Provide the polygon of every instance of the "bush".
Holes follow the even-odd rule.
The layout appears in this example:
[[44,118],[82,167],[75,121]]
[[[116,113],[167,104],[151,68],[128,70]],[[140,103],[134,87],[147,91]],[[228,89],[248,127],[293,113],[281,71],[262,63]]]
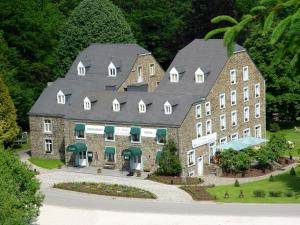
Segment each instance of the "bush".
[[237,178],[234,184],[234,187],[240,187],[239,180],[238,182]]
[[290,171],[290,175],[292,176],[296,176],[297,175],[295,170],[293,166]]
[[269,194],[270,197],[281,197],[282,195],[282,191],[270,191]]
[[288,197],[293,197],[294,196],[294,192],[290,191],[289,191],[285,193],[285,196]]
[[283,151],[287,150],[288,148],[288,146],[287,141],[285,137],[279,134],[273,134],[270,139],[266,146],[266,150],[268,151],[268,156],[271,161],[275,161],[282,155]]
[[219,165],[222,169],[223,171],[227,171],[227,172],[232,169],[233,169],[234,165],[234,160],[233,160],[236,153],[233,149],[226,149],[220,153]]
[[251,163],[251,159],[249,155],[247,153],[243,152],[238,152],[238,153],[234,155],[233,160],[233,165],[236,170],[240,171],[244,171],[250,168]]
[[277,123],[271,123],[270,126],[270,131],[275,132],[281,131],[280,130],[280,125]]
[[261,190],[254,190],[253,193],[254,197],[265,197],[266,196],[265,191]]
[[274,177],[272,175],[269,177],[269,181],[272,182],[274,181]]

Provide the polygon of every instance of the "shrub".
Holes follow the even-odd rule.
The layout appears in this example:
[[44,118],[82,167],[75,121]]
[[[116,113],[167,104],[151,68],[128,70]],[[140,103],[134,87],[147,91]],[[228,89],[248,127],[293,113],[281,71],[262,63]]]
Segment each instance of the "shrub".
[[268,156],[271,161],[275,161],[281,156],[283,151],[288,149],[288,146],[287,141],[285,137],[279,134],[273,134],[270,139],[266,146],[266,150],[268,151]]
[[265,191],[261,190],[254,190],[253,193],[254,197],[265,197],[266,193],[265,195]]
[[269,194],[270,197],[281,197],[282,195],[282,191],[270,191]]
[[274,177],[272,175],[269,177],[269,181],[272,182],[274,181]]
[[239,181],[236,179],[234,185],[234,187],[240,187]]
[[277,123],[271,123],[270,126],[270,131],[275,132],[281,131],[280,130],[280,125]]
[[270,161],[270,151],[268,151],[268,149],[264,146],[262,146],[256,153],[254,157],[257,161],[259,165],[261,168],[265,168],[269,165]]
[[249,155],[247,153],[243,152],[238,152],[240,153],[235,154],[233,158],[233,164],[235,169],[241,171],[243,171],[249,169],[251,164],[251,159]]
[[293,166],[290,171],[290,175],[292,176],[296,176],[297,175],[295,170]]
[[233,160],[236,153],[233,149],[226,149],[220,153],[219,165],[222,169],[223,171],[227,171],[227,172],[232,169],[233,169],[234,163],[234,161]]
[[285,193],[285,196],[288,197],[293,197],[294,196],[294,192],[290,191],[289,191]]

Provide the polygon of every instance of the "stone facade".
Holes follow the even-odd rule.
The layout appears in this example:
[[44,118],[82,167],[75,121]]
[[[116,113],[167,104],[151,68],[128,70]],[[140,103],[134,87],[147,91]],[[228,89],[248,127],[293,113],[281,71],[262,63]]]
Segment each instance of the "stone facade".
[[[161,80],[165,73],[164,71],[159,64],[152,55],[153,54],[146,54],[142,55],[139,55],[136,60],[129,75],[127,79],[121,86],[118,90],[119,91],[124,91],[124,88],[127,88],[128,85],[134,85],[139,84],[138,77],[138,67],[142,67],[142,79],[140,83],[143,84],[148,84],[148,92],[152,92],[154,91]],[[154,73],[152,76],[150,73],[150,65],[153,64],[154,66]]]

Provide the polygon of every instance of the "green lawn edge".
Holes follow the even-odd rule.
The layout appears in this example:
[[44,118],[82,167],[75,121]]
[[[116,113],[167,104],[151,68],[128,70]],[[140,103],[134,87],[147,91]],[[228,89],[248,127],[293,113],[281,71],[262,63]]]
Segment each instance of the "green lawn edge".
[[29,161],[36,166],[46,169],[54,169],[64,165],[64,162],[60,161],[62,160],[50,159],[43,159],[31,157],[30,159],[29,157]]

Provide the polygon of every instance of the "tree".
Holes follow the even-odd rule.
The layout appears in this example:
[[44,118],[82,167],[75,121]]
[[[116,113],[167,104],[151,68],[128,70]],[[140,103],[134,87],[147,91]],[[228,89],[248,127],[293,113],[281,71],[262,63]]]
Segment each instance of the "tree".
[[42,203],[42,196],[38,192],[40,186],[38,181],[35,177],[35,174],[23,163],[19,160],[13,152],[1,149],[0,145],[0,224],[7,225],[28,225],[32,223],[32,219],[38,216],[39,208]]
[[247,153],[243,152],[237,152],[239,153],[235,154],[232,160],[233,160],[233,166],[236,170],[240,171],[244,171],[250,168],[251,163],[251,159],[249,155]]
[[288,149],[288,146],[287,141],[285,137],[279,134],[272,134],[272,135],[269,141],[266,146],[266,147],[269,152],[269,157],[272,161],[276,161],[281,156],[284,151]]
[[222,151],[219,156],[220,157],[219,161],[219,165],[222,169],[224,171],[228,172],[233,169],[234,169],[234,158],[236,154],[236,152],[232,149],[226,149]]
[[159,167],[157,173],[161,175],[170,176],[176,176],[180,175],[182,170],[180,160],[178,154],[178,150],[174,141],[173,140],[169,140],[164,146],[162,151],[161,156],[159,160]]
[[270,157],[270,153],[266,147],[264,146],[263,146],[258,150],[257,150],[255,155],[254,157],[257,161],[260,167],[264,169],[272,162]]
[[56,52],[56,75],[60,77],[64,75],[79,52],[91,44],[96,42],[101,43],[136,43],[130,27],[123,16],[122,12],[108,0],[83,0],[72,12],[70,16],[60,31],[59,37],[60,38]]

